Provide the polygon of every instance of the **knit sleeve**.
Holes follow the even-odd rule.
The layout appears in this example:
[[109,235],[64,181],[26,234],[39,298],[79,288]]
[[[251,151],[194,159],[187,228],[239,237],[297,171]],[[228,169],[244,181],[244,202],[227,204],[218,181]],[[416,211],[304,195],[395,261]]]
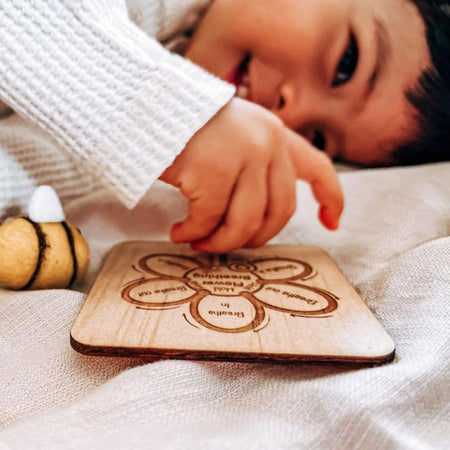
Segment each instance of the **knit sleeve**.
[[124,2],[119,0],[16,0],[12,2],[0,2],[0,98],[24,117],[45,129],[70,156],[102,184],[112,190],[127,207],[134,207],[152,183],[183,149],[189,139],[233,96],[234,88],[181,57],[170,53],[130,22]]

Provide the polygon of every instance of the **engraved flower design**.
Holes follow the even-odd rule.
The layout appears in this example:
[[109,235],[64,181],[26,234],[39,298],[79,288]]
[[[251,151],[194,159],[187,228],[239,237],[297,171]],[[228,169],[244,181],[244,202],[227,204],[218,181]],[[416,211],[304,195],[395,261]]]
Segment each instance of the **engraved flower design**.
[[121,293],[122,298],[140,308],[150,310],[172,309],[184,307],[184,317],[193,327],[198,325],[214,331],[228,333],[241,333],[249,331],[258,331],[265,327],[270,319],[268,311],[276,311],[298,317],[325,317],[338,308],[337,297],[329,291],[306,283],[317,275],[309,264],[295,259],[271,257],[252,259],[240,257],[236,255],[203,255],[196,257],[167,254],[149,254],[139,260],[136,270],[143,272],[144,276],[126,284]]

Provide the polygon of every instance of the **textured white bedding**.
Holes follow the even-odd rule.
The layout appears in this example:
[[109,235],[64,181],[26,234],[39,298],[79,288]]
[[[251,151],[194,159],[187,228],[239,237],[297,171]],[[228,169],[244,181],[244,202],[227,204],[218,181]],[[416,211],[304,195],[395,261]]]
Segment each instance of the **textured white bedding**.
[[81,229],[91,245],[92,264],[85,282],[72,291],[62,290],[15,293],[0,289],[0,427],[0,449],[31,449],[78,448],[139,449],[143,448],[248,449],[306,448],[329,449],[447,449],[450,444],[450,162],[415,167],[344,171],[339,174],[346,194],[346,208],[340,230],[332,234],[320,227],[316,218],[316,205],[307,187],[299,183],[299,209],[285,230],[272,243],[316,244],[328,251],[396,342],[397,354],[393,363],[373,368],[359,368],[339,366],[255,364],[172,361],[149,363],[133,359],[87,357],[76,353],[69,345],[70,328],[107,251],[116,242],[131,239],[166,240],[170,224],[184,216],[185,204],[178,192],[158,183],[135,210],[127,211],[102,191],[86,199],[75,201],[66,206],[66,214]]

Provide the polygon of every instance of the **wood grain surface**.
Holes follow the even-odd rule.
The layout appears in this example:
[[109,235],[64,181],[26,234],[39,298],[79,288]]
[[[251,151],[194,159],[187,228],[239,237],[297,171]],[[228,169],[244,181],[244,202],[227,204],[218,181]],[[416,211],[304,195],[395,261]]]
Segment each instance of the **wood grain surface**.
[[111,251],[79,314],[71,331],[71,343],[74,349],[84,354],[106,356],[137,356],[152,359],[195,359],[228,361],[323,362],[376,364],[392,361],[395,348],[393,341],[326,252],[316,247],[287,245],[267,246],[257,249],[244,249],[224,255],[213,255],[194,252],[189,246],[164,242],[131,241],[116,245]]

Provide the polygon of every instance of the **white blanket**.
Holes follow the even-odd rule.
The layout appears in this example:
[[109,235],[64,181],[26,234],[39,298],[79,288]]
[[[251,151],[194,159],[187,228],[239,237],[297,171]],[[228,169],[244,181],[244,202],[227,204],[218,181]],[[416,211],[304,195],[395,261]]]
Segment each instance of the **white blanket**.
[[450,162],[415,167],[345,171],[339,173],[346,195],[346,208],[340,230],[333,233],[321,228],[316,218],[316,205],[307,187],[299,183],[299,209],[287,227],[272,243],[316,244],[330,253],[396,343],[396,358],[392,363],[370,368],[324,365],[293,365],[168,361],[149,363],[140,360],[83,356],[71,349],[69,342],[70,328],[109,248],[116,242],[131,239],[167,240],[169,225],[185,215],[185,203],[176,191],[162,184],[155,185],[142,203],[134,211],[127,211],[102,191],[69,205],[65,209],[71,221],[81,228],[91,247],[92,264],[84,283],[73,290],[54,290],[16,293],[0,289],[0,427],[0,449],[145,449],[149,448],[240,449],[314,448],[321,449],[450,449]]

